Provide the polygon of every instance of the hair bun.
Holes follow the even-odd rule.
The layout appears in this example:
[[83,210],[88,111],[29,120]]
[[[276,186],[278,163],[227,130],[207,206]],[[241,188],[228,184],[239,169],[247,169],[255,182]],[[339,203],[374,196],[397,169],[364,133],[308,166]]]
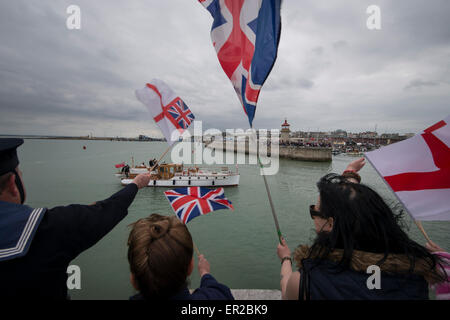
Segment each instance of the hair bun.
[[154,240],[159,239],[167,233],[170,225],[169,221],[165,219],[154,223],[151,225],[150,226],[150,235],[153,241]]

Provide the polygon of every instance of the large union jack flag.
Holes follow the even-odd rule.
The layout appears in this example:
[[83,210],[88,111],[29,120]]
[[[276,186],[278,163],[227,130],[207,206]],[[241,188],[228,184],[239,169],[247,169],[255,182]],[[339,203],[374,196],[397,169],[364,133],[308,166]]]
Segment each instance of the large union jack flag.
[[231,202],[225,196],[223,188],[214,189],[214,190],[202,187],[188,187],[184,188],[180,188],[169,190],[164,192],[167,199],[180,220],[185,224],[197,216],[204,215],[212,211],[223,209],[234,209]]
[[251,127],[255,112],[260,89],[268,76],[276,60],[281,28],[281,21],[280,14],[281,0],[198,0],[210,12],[214,20],[210,35],[220,63],[227,76],[231,81],[235,90],[248,117]]

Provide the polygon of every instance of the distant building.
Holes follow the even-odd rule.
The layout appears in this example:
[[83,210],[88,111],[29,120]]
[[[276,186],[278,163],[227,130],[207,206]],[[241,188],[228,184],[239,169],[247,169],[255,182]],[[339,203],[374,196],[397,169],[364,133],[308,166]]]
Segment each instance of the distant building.
[[377,132],[366,131],[368,132],[363,132],[359,134],[359,137],[362,138],[377,138],[378,136]]
[[290,141],[290,124],[287,123],[287,119],[285,119],[285,122],[280,126],[282,127],[280,137],[280,143],[289,143]]
[[333,132],[331,132],[331,137],[334,138],[346,138],[347,136],[347,132],[341,129],[339,129]]
[[141,141],[147,141],[151,140],[151,138],[145,135],[139,135],[138,140]]

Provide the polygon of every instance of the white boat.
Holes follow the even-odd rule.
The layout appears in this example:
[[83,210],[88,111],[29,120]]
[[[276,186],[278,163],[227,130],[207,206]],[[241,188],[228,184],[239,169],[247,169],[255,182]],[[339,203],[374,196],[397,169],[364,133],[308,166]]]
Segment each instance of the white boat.
[[[200,186],[208,187],[221,186],[235,186],[239,185],[240,176],[237,170],[233,173],[228,167],[214,168],[207,168],[191,167],[185,168],[180,164],[161,164],[156,170],[151,172],[151,179],[148,186],[151,187],[177,187]],[[126,185],[130,184],[135,176],[140,173],[149,172],[150,168],[137,167],[139,168],[130,168],[130,170],[128,178],[124,178],[123,174],[115,174],[121,177],[121,184]]]
[[[144,173],[148,173],[150,168],[143,166],[139,166],[141,167],[134,167],[130,168],[129,174],[130,178],[132,175],[133,177],[139,174]],[[126,177],[125,173],[120,172],[122,171],[117,171],[119,172],[115,173],[115,176],[119,178],[124,178]]]

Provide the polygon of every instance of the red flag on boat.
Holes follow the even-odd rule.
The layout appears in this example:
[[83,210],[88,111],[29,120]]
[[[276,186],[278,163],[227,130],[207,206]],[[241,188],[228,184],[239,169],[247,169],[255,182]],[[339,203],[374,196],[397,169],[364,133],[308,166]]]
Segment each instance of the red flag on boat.
[[116,163],[115,168],[121,168],[125,166],[125,163],[123,162],[119,164],[117,164]]
[[450,116],[411,138],[365,154],[367,158],[391,188],[415,220],[450,220]]

